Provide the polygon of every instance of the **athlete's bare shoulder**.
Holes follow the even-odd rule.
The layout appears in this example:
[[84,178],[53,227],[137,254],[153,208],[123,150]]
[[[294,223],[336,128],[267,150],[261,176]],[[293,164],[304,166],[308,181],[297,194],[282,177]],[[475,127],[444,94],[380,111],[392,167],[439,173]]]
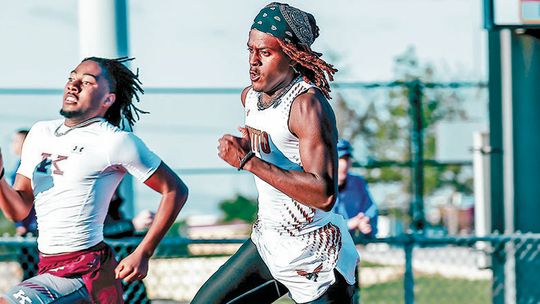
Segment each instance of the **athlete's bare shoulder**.
[[304,113],[307,111],[321,111],[325,112],[332,111],[329,103],[326,98],[318,88],[312,87],[303,93],[297,96],[294,101],[292,107],[291,112],[297,112]]
[[292,105],[290,115],[289,124],[289,128],[292,133],[297,135],[297,132],[311,126],[320,126],[324,129],[332,130],[332,125],[335,125],[335,115],[329,102],[319,89],[315,88],[310,88],[310,89],[296,97]]

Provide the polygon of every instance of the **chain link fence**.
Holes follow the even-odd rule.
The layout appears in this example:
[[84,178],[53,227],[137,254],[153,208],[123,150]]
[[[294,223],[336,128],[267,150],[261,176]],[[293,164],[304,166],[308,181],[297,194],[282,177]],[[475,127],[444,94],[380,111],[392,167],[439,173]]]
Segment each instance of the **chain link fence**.
[[[482,237],[430,237],[414,234],[403,234],[397,237],[369,240],[355,240],[362,257],[359,269],[362,303],[539,303],[540,291],[536,288],[540,264],[540,234],[493,235]],[[246,239],[191,239],[177,237],[164,239],[150,262],[148,277],[142,281],[124,285],[124,297],[127,303],[188,303],[200,287],[228,258]],[[37,271],[35,239],[2,237],[0,241],[0,294]],[[120,240],[108,240],[107,243],[113,247],[118,259],[125,257],[138,245],[140,238],[128,238]],[[283,298],[276,303],[293,303],[290,299]]]
[[[354,169],[367,178],[382,216],[391,218],[387,235],[398,235],[410,227],[422,227],[426,221],[433,225],[446,227],[448,233],[471,232],[472,225],[455,220],[457,216],[442,207],[465,208],[459,203],[450,203],[443,189],[467,195],[472,177],[470,154],[458,155],[450,147],[456,147],[455,137],[472,138],[472,129],[482,129],[487,101],[485,83],[423,83],[416,81],[383,83],[337,83],[333,104],[343,136],[349,139],[362,134],[355,147],[360,154]],[[540,298],[534,291],[537,269],[538,235],[495,235],[487,237],[433,238],[420,235],[402,234],[398,237],[357,241],[362,260],[359,268],[362,303],[537,303]],[[148,88],[143,109],[153,112],[138,124],[137,133],[165,159],[170,159],[180,175],[190,186],[190,199],[198,204],[188,204],[183,212],[190,213],[194,207],[215,211],[215,200],[235,193],[256,194],[251,176],[224,166],[215,156],[215,141],[226,130],[235,130],[243,112],[237,98],[241,88],[213,89]],[[220,235],[216,236],[215,226],[208,231],[199,229],[199,235],[189,234],[189,238],[165,238],[150,262],[148,277],[142,282],[124,285],[126,303],[188,303],[208,277],[233,254],[248,234],[236,235],[219,227]],[[34,239],[0,238],[0,293],[37,273],[37,252]],[[14,110],[0,114],[0,139],[7,145],[9,131],[16,124],[30,124],[34,121],[56,116],[56,110],[49,107],[61,94],[60,90],[0,90],[0,95],[6,95],[14,102],[31,105],[39,111],[23,114]],[[140,239],[107,240],[115,251],[117,259],[125,257],[136,247]],[[152,193],[143,186],[135,185],[135,192],[140,201],[151,202],[155,200]],[[171,111],[179,102],[205,104],[205,107],[185,107],[182,112]],[[471,123],[457,135],[455,121]],[[193,155],[212,162],[205,163],[208,168],[201,168]],[[33,94],[40,95],[41,104],[24,96]],[[198,142],[178,149],[177,142]],[[292,303],[289,299],[280,299],[279,304]],[[436,151],[448,151],[448,155],[441,155]]]

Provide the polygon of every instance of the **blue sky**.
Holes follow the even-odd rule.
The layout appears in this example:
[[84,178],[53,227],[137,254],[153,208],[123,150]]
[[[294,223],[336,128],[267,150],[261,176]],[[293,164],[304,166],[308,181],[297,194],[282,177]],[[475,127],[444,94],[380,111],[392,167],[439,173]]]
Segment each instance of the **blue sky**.
[[[468,79],[482,81],[485,77],[485,34],[482,28],[481,0],[366,0],[298,1],[289,2],[314,14],[321,29],[321,35],[314,45],[314,49],[338,59],[336,63],[341,72],[335,77],[339,81],[384,81],[393,79],[393,58],[413,45],[421,60],[433,63],[441,73],[442,80]],[[213,0],[189,1],[160,0],[154,1],[130,0],[129,5],[129,33],[130,55],[138,58],[132,66],[140,68],[141,78],[146,87],[243,87],[249,84],[246,44],[248,31],[253,18],[266,1],[243,0],[229,1]],[[26,0],[5,2],[0,13],[0,37],[2,44],[0,51],[0,87],[23,87],[62,88],[68,73],[79,63],[78,10],[76,0]],[[228,167],[216,155],[217,140],[223,133],[233,132],[243,121],[238,95],[159,95],[149,94],[144,96],[141,108],[151,111],[137,127],[137,134],[173,168]],[[0,95],[0,143],[9,165],[14,157],[6,151],[12,131],[23,126],[27,127],[37,120],[58,118],[61,96],[14,96]],[[239,192],[255,195],[252,180],[248,174],[241,175],[185,176],[192,189],[190,202],[184,213],[215,212],[215,201]],[[141,191],[136,207],[156,209],[155,196],[146,191]]]

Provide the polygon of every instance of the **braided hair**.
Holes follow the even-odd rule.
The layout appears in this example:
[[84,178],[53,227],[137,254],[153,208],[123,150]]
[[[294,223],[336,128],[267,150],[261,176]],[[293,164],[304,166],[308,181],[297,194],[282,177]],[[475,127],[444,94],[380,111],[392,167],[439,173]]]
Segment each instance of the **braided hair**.
[[[298,64],[294,68],[301,74],[306,82],[312,83],[319,87],[326,98],[331,100],[329,81],[333,81],[334,79],[333,75],[338,71],[333,65],[326,62],[320,58],[323,54],[311,50],[309,46],[291,43],[288,43],[280,39],[277,39],[284,53]],[[314,41],[319,35],[319,28],[316,24],[315,18],[312,14],[306,13],[313,33]]]
[[115,101],[105,114],[105,119],[112,124],[123,129],[127,129],[132,130],[135,122],[140,119],[140,114],[145,114],[150,113],[140,109],[133,104],[133,97],[137,102],[141,101],[138,94],[144,94],[144,90],[142,89],[138,71],[134,73],[123,64],[136,58],[123,57],[111,59],[96,57],[87,57],[81,62],[90,61],[96,62],[105,72],[105,77],[108,79],[111,93],[115,93],[116,97]]

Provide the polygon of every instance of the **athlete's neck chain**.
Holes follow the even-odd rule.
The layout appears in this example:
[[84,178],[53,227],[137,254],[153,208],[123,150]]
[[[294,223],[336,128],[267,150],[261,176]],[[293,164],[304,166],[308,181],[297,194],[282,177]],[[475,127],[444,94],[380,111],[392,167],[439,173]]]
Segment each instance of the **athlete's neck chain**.
[[59,131],[60,129],[64,124],[65,123],[60,124],[56,129],[53,134],[57,137],[63,136],[67,134],[71,131],[78,128],[84,127],[96,122],[100,122],[106,120],[102,117],[95,117],[90,119],[89,119],[79,123],[71,127],[68,127],[68,129],[62,132]]
[[267,109],[273,106],[274,108],[278,106],[280,103],[282,98],[297,82],[298,77],[295,77],[291,82],[278,93],[275,96],[271,97],[271,99],[268,103],[264,103],[262,100],[263,91],[259,94],[258,99],[257,106],[260,111]]

